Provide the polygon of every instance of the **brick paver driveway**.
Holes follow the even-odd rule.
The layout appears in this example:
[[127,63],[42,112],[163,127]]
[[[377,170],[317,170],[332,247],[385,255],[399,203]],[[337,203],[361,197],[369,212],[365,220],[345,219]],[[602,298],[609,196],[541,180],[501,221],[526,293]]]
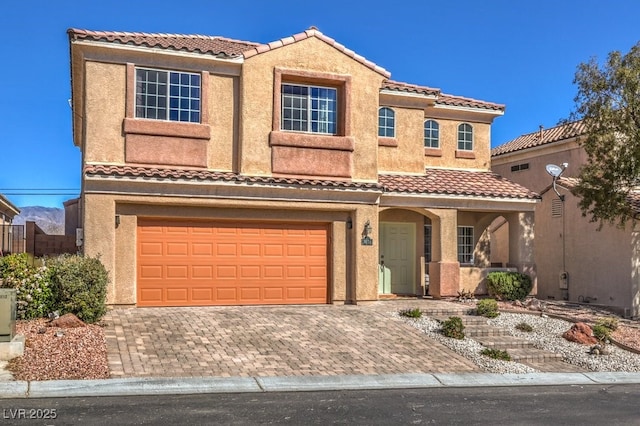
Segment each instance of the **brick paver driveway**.
[[359,306],[264,306],[113,309],[104,318],[110,368],[112,377],[127,377],[138,376],[161,377],[202,376],[235,377],[376,374],[454,372],[480,371],[474,364],[397,319],[391,318],[390,313],[403,307],[401,303],[389,302],[378,302],[371,305]]

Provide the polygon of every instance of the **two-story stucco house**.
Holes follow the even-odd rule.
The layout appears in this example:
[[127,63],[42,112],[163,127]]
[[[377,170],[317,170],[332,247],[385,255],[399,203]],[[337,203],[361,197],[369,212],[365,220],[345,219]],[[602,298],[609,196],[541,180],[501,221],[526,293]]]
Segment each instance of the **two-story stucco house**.
[[19,209],[7,199],[4,195],[0,194],[0,256],[15,252],[15,247],[12,223],[14,218],[20,213]]
[[[497,147],[492,150],[492,167],[495,172],[541,194],[541,202],[536,209],[535,220],[535,259],[538,270],[538,285],[537,294],[539,298],[596,304],[608,307],[626,317],[640,317],[640,234],[638,229],[630,224],[624,229],[607,225],[598,230],[598,224],[583,216],[578,204],[580,199],[571,192],[577,181],[580,167],[588,161],[588,157],[580,142],[585,136],[585,126],[579,121],[523,135]],[[553,177],[545,169],[550,163],[561,168],[568,164],[553,188]],[[635,212],[640,212],[640,193],[635,193],[630,201]]]
[[442,93],[439,89],[391,81],[390,73],[313,28],[304,32],[265,44],[209,36],[88,31],[70,28],[73,123],[74,142],[82,151],[82,188],[78,208],[86,255],[99,255],[110,272],[109,303],[145,306],[360,303],[394,295],[423,295],[426,271],[429,275],[429,293],[435,297],[454,296],[463,288],[475,290],[491,260],[481,237],[494,218],[502,216],[510,223],[509,265],[535,274],[531,237],[536,194],[489,171],[491,122],[505,112],[502,105]]

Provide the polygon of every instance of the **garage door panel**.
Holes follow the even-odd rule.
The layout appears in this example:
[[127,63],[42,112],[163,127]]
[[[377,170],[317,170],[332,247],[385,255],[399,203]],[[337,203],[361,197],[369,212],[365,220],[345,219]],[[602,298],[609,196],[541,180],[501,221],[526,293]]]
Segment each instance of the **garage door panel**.
[[165,306],[312,303],[327,303],[327,227],[323,225],[264,223],[196,222],[140,219],[138,231],[138,306]]

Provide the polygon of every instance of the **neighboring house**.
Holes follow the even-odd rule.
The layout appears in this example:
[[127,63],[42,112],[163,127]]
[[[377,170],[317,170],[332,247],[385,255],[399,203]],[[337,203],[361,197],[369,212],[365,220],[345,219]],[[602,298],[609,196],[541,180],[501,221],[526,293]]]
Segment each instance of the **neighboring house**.
[[484,237],[488,225],[498,216],[510,223],[509,266],[535,275],[532,247],[533,214],[538,195],[490,172],[490,129],[493,119],[504,114],[504,105],[444,94],[438,89],[392,81],[387,71],[312,28],[301,33],[265,44],[209,36],[68,30],[70,41],[74,143],[82,150],[82,191],[78,203],[72,203],[87,255],[100,255],[111,276],[107,302],[140,306],[359,303],[396,295],[424,295],[426,273],[429,277],[429,293],[435,297],[454,296],[461,290],[482,291],[481,282],[491,264]]
[[[640,234],[628,225],[626,229],[620,229],[614,226],[604,226],[599,232],[597,224],[584,217],[578,205],[579,199],[572,194],[580,168],[589,159],[579,141],[585,137],[585,129],[580,121],[523,135],[492,150],[492,170],[541,194],[542,200],[535,213],[535,256],[538,284],[537,294],[539,298],[589,303],[606,306],[627,317],[636,317],[640,315]],[[553,164],[562,167],[563,162],[568,164],[553,190],[553,178],[546,170],[546,165]],[[640,203],[633,199],[635,205],[640,212]]]
[[15,238],[14,231],[15,227],[12,224],[13,220],[21,211],[15,206],[4,196],[0,193],[0,256],[16,252],[22,252],[15,249],[19,247],[20,242],[19,238]]

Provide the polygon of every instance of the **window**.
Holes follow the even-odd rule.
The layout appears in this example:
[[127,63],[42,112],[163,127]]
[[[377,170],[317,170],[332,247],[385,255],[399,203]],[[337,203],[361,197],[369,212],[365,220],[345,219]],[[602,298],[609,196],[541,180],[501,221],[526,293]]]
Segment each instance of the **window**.
[[425,224],[424,227],[424,254],[425,264],[431,263],[432,257],[431,245],[432,241],[432,226]]
[[201,78],[199,74],[138,68],[136,72],[135,117],[158,120],[200,123],[201,117]]
[[378,137],[395,137],[395,112],[391,108],[385,107],[379,108],[379,118]]
[[281,130],[296,131],[337,135],[337,91],[335,88],[282,84],[282,119]]
[[458,150],[465,150],[469,151],[473,150],[473,130],[472,126],[466,123],[458,125]]
[[519,164],[511,166],[511,172],[514,172],[521,171],[529,169],[529,163],[521,163],[523,164]]
[[426,120],[424,123],[424,148],[439,148],[439,125],[436,121],[432,120]]
[[471,226],[458,226],[458,245],[458,261],[462,264],[468,264],[473,263],[473,257],[474,247],[473,243],[474,237],[474,228]]

